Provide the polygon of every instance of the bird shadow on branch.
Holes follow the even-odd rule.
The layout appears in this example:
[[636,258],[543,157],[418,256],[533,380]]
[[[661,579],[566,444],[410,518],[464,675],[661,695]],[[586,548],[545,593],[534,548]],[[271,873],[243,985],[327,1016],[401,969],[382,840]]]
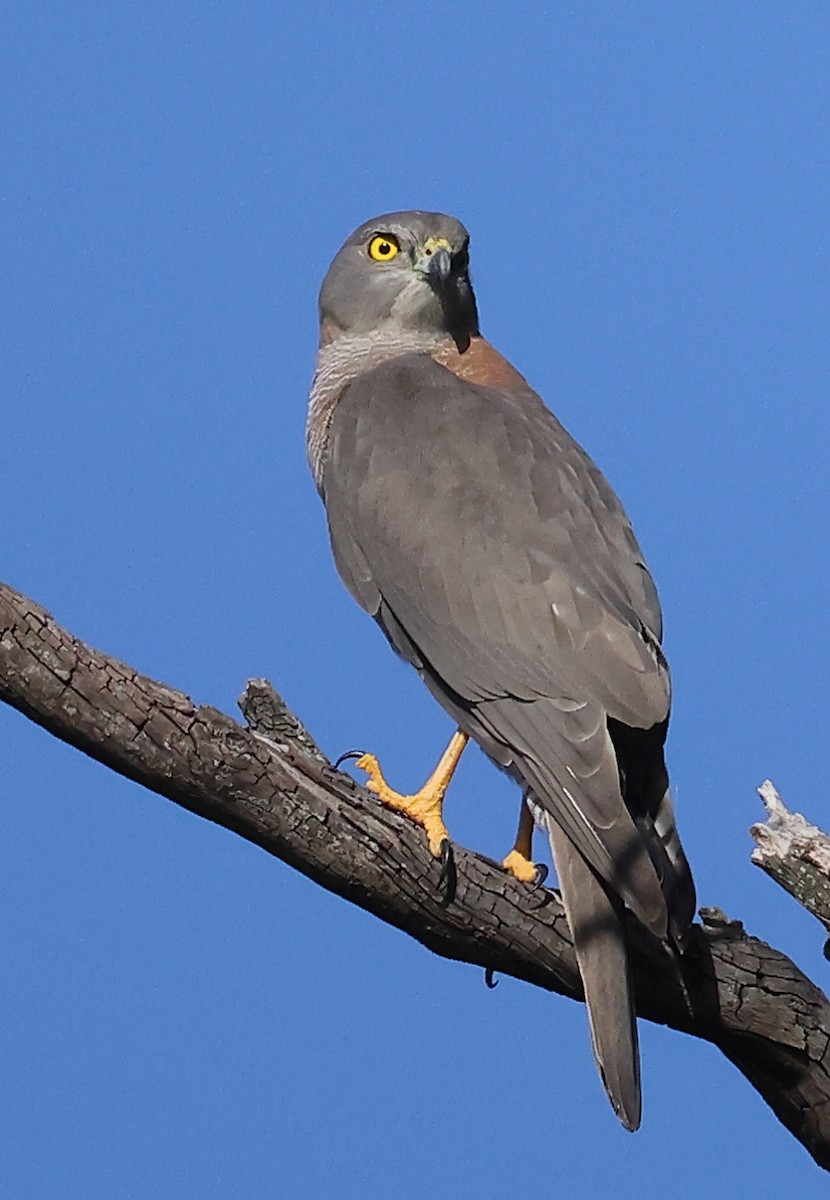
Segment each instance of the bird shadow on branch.
[[[331,765],[308,733],[266,681],[251,681],[240,703],[248,727],[86,645],[59,626],[41,606],[0,583],[0,698],[60,739],[169,800],[246,838],[324,887],[409,934],[438,955],[484,967],[491,983],[496,972],[575,999],[582,999],[579,975],[564,913],[555,891],[538,892],[518,883],[490,859],[456,846],[457,890],[452,904],[443,907],[437,885],[439,867],[416,828]],[[626,925],[639,1016],[714,1043],[742,1073],[819,1165],[830,1170],[830,1006],[822,992],[783,954],[750,935],[716,909],[704,909],[682,961],[668,954],[632,917]]]

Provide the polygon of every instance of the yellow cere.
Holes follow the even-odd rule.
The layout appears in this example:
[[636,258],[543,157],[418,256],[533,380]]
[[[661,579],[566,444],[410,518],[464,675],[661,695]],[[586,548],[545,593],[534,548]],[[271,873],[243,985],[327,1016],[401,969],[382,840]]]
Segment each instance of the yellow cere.
[[427,257],[432,256],[437,250],[444,249],[451,253],[452,249],[450,242],[445,237],[428,237],[423,244],[424,251]]
[[372,259],[380,262],[389,261],[395,257],[399,252],[399,246],[396,239],[388,235],[376,235],[369,244],[368,253]]

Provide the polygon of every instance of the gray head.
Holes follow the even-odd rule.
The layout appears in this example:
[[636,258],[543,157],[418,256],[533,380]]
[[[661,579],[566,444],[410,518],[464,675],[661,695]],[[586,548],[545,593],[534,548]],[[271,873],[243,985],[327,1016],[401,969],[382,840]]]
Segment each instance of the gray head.
[[390,332],[411,331],[449,334],[461,345],[478,332],[476,305],[468,273],[468,232],[458,220],[445,214],[410,211],[382,215],[360,226],[345,242],[330,266],[320,292],[321,341],[329,342],[343,334],[366,334],[388,327]]

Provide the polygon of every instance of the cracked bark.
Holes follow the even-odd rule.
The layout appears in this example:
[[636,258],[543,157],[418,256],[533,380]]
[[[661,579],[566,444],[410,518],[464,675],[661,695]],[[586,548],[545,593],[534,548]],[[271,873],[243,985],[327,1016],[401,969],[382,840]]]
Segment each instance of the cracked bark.
[[[771,780],[767,780],[757,789],[768,813],[766,822],[753,825],[750,831],[757,847],[751,854],[752,862],[759,866],[823,924],[826,935],[830,934],[830,837],[799,814],[788,811]],[[825,957],[830,958],[830,936],[824,946]]]
[[[544,903],[486,858],[456,846],[458,889],[454,903],[443,909],[436,887],[439,866],[429,855],[419,832],[404,818],[383,808],[372,795],[333,769],[294,716],[263,681],[250,685],[242,705],[253,730],[89,647],[58,626],[40,606],[0,584],[0,698],[67,743],[192,812],[234,831],[325,887],[406,932],[433,951],[577,999],[582,995],[565,916],[554,892],[545,893]],[[742,924],[706,909],[680,967],[632,918],[628,930],[639,1015],[714,1043],[741,1071],[817,1163],[830,1170],[830,1005],[820,990],[783,954],[745,933]]]

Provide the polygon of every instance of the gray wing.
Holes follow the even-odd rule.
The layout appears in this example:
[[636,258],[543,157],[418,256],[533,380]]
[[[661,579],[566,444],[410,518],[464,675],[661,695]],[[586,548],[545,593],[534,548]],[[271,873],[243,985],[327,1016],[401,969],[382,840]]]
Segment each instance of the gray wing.
[[592,866],[654,932],[665,937],[667,916],[654,850],[622,795],[618,758],[609,728],[657,734],[658,792],[667,790],[661,750],[670,702],[669,675],[660,649],[661,613],[653,583],[625,513],[605,479],[531,389],[510,391],[466,383],[424,355],[407,355],[370,371],[346,388],[332,420],[323,489],[336,565],[354,597],[379,621],[396,650],[414,664],[441,703],[499,763],[512,767]]

